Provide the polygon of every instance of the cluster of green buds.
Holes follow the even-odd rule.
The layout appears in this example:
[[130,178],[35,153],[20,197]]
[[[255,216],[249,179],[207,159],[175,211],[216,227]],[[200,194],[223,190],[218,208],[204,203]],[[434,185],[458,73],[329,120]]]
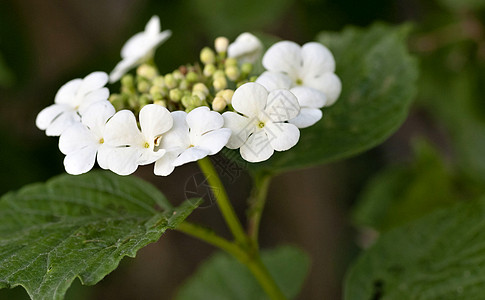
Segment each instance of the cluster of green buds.
[[254,81],[256,77],[250,77],[254,66],[250,63],[240,64],[237,59],[227,57],[228,39],[224,37],[220,37],[215,40],[215,50],[208,47],[203,48],[200,53],[200,63],[182,66],[172,72],[161,76],[154,64],[146,63],[139,66],[136,71],[136,76],[128,74],[122,77],[120,93],[111,95],[109,100],[117,110],[128,109],[137,112],[144,106],[148,104],[156,104],[166,107],[171,111],[182,110],[188,112],[200,106],[206,106],[215,111],[222,112],[231,108],[231,99],[236,88],[247,82]]

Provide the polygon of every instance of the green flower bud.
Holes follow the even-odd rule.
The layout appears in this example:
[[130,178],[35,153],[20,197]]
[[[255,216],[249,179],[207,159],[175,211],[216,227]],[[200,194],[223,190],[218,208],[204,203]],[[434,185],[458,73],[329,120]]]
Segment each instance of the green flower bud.
[[178,81],[183,80],[185,78],[181,71],[180,70],[176,70],[172,72],[172,74],[175,80],[176,79]]
[[188,80],[185,79],[183,80],[179,83],[179,89],[184,90],[188,90],[190,85],[190,82],[189,84]]
[[158,74],[156,68],[150,65],[146,64],[142,64],[137,68],[136,73],[138,76],[143,77],[150,80],[154,79]]
[[154,104],[159,105],[165,107],[167,107],[167,102],[164,100],[156,100],[155,99]]
[[139,97],[139,102],[140,108],[148,104],[152,103],[152,101],[148,94],[144,94]]
[[226,67],[233,66],[237,66],[238,64],[237,60],[234,58],[227,58],[225,61],[225,65]]
[[216,97],[215,97],[212,103],[212,109],[215,111],[221,112],[226,108],[227,104],[224,98],[218,96]]
[[253,69],[253,65],[250,63],[246,63],[242,64],[241,68],[241,72],[246,76],[250,74],[251,73]]
[[238,89],[241,85],[242,85],[249,82],[247,81],[249,80],[245,80],[238,82],[236,86],[237,86]]
[[125,100],[123,96],[119,94],[112,94],[111,96],[110,94],[109,100],[116,110],[116,111],[121,110],[125,108]]
[[182,99],[183,95],[182,91],[179,89],[172,89],[171,91],[170,89],[169,96],[170,100],[174,102],[178,102]]
[[206,94],[200,91],[196,91],[192,93],[193,96],[197,96],[200,100],[205,100],[207,96]]
[[218,78],[225,78],[225,72],[222,70],[216,70],[218,71],[214,72],[213,77],[214,80]]
[[234,90],[228,89],[224,89],[226,90],[221,91],[221,97],[225,100],[227,104],[231,104],[232,100],[232,97],[234,93]]
[[177,87],[177,82],[173,75],[171,74],[166,74],[164,78],[165,84],[169,89],[173,89],[173,88]]
[[137,90],[141,93],[148,93],[150,89],[150,85],[148,81],[144,80],[139,80],[137,84]]
[[135,92],[135,88],[134,77],[130,74],[125,74],[121,79],[121,90],[124,92],[129,93],[133,93]]
[[192,92],[196,92],[198,91],[204,93],[206,95],[207,95],[209,94],[209,90],[205,84],[201,83],[197,83],[193,86],[192,91]]
[[237,66],[228,66],[230,67],[226,67],[225,72],[226,75],[230,80],[235,81],[239,78],[240,74],[239,70]]
[[189,83],[193,83],[198,81],[199,79],[199,75],[195,72],[191,71],[187,73],[186,78]]
[[207,47],[206,47],[202,49],[200,53],[200,59],[203,64],[214,64],[215,62],[215,54],[213,50]]
[[227,81],[225,77],[219,77],[215,79],[213,83],[213,86],[216,91],[219,91],[225,89],[227,86]]
[[251,77],[250,77],[249,81],[251,82],[255,82],[257,80],[258,76],[253,76]]
[[216,71],[217,70],[214,64],[209,64],[205,65],[205,66],[203,70],[203,74],[207,77],[209,77],[213,75]]
[[152,83],[154,86],[158,86],[161,87],[165,86],[165,84],[164,77],[162,76],[157,76],[153,79]]

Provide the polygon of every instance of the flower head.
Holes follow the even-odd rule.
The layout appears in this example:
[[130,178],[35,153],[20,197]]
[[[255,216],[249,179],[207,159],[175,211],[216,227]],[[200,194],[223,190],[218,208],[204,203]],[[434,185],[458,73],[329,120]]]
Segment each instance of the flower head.
[[231,130],[227,128],[222,128],[224,123],[224,119],[219,113],[212,111],[207,107],[198,107],[188,113],[181,111],[172,112],[174,123],[172,129],[164,135],[159,148],[165,149],[167,153],[155,163],[154,174],[164,176],[168,175],[173,171],[175,167],[204,158],[208,155],[213,155],[219,152],[227,143],[231,135]]
[[260,40],[255,36],[251,34],[246,32],[239,35],[234,42],[229,45],[228,50],[228,57],[232,58],[236,58],[240,63],[255,63],[261,56],[263,50],[263,46]]
[[103,169],[108,169],[107,159],[110,149],[105,142],[105,129],[107,120],[114,115],[115,110],[109,101],[101,101],[90,105],[81,118],[81,122],[73,124],[62,133],[59,140],[59,147],[62,153],[66,155],[64,161],[64,165],[67,173],[74,175],[85,173],[93,168],[97,156],[98,163]]
[[110,74],[110,82],[115,82],[121,78],[127,71],[145,62],[153,57],[155,49],[171,36],[171,30],[166,30],[161,32],[160,20],[158,16],[153,16],[146,25],[145,30],[134,35],[126,42],[122,48],[121,53],[122,60],[118,63]]
[[284,151],[289,149],[298,143],[300,133],[296,126],[285,122],[296,117],[299,113],[300,109],[297,99],[289,90],[276,90],[269,92],[261,85],[257,83],[246,83],[237,89],[232,97],[232,105],[235,110],[243,115],[232,112],[225,112],[223,115],[226,127],[231,129],[233,133],[228,142],[227,147],[233,149],[240,148],[241,157],[250,162],[258,162],[266,160],[276,151]]
[[107,162],[108,168],[119,175],[128,175],[136,171],[138,166],[153,163],[165,154],[165,149],[157,149],[163,137],[162,135],[172,128],[173,122],[172,116],[168,110],[160,105],[152,104],[148,104],[142,108],[139,114],[139,120],[141,131],[138,127],[136,119],[132,111],[126,110],[122,110],[116,113],[106,124],[104,141],[111,148],[108,155]]
[[41,111],[36,118],[36,126],[42,130],[46,130],[47,136],[59,136],[65,130],[72,125],[81,121],[81,116],[91,104],[100,101],[107,100],[109,96],[109,90],[104,87],[108,81],[108,75],[103,72],[93,72],[82,79],[78,78],[70,81],[63,85],[58,91],[55,97],[55,104],[49,106]]

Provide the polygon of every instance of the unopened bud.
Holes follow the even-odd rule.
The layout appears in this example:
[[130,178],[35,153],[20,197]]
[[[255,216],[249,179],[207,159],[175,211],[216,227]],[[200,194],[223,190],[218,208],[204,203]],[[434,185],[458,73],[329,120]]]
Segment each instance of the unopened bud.
[[204,93],[206,95],[207,95],[209,94],[209,90],[205,84],[201,83],[197,83],[193,86],[192,91],[192,92],[196,92],[198,91]]
[[221,96],[226,102],[227,104],[231,104],[232,100],[232,97],[234,93],[234,90],[228,89],[226,89],[222,91]]
[[201,101],[202,99],[202,101],[206,99],[207,95],[201,91],[196,91],[192,93],[193,96],[197,96]]
[[125,103],[124,98],[122,95],[118,94],[112,94],[111,96],[110,94],[109,100],[116,110],[121,110],[125,108]]
[[152,103],[152,101],[150,97],[146,94],[144,94],[139,97],[139,102],[140,108],[148,104]]
[[253,65],[250,63],[243,63],[241,66],[241,71],[245,76],[249,75],[252,71],[253,69]]
[[216,91],[219,91],[225,89],[227,86],[227,81],[225,77],[219,77],[215,79],[213,83],[213,86]]
[[207,77],[209,77],[213,75],[216,71],[217,70],[214,64],[209,64],[205,65],[205,66],[203,70],[203,74]]
[[137,84],[137,90],[141,93],[145,93],[149,92],[150,86],[149,82],[148,82],[145,80],[139,80]]
[[174,102],[179,102],[182,98],[183,94],[181,90],[177,89],[172,89],[171,91],[170,89],[169,96],[170,100]]
[[214,72],[213,77],[214,80],[218,78],[225,78],[225,74],[223,70],[216,70],[218,71]]
[[154,104],[159,105],[163,107],[167,107],[167,104],[165,100],[158,100],[154,101]]
[[238,64],[237,60],[234,58],[227,58],[225,61],[225,65],[226,67],[233,66],[237,66]]
[[137,68],[136,73],[138,76],[143,77],[150,80],[154,79],[157,75],[157,71],[156,68],[150,65],[146,64],[142,64]]
[[165,84],[164,77],[162,76],[157,76],[153,79],[152,83],[154,86],[158,86],[162,87],[166,85]]
[[174,71],[173,70],[172,74],[175,80],[179,81],[184,79],[184,77],[183,73],[179,70],[178,69]]
[[184,90],[188,90],[190,85],[189,81],[187,79],[183,79],[185,80],[180,81],[179,86],[178,85],[179,89]]
[[225,69],[225,73],[228,78],[233,81],[235,81],[239,78],[240,74],[239,69],[238,70],[237,66],[230,66]]
[[218,96],[216,97],[215,97],[212,103],[212,109],[215,111],[221,112],[226,108],[227,104],[224,98]]
[[121,79],[121,88],[123,92],[129,93],[133,93],[135,92],[134,77],[130,74],[125,74]]
[[215,61],[215,54],[213,50],[207,47],[206,47],[202,49],[200,53],[200,59],[202,63],[207,64],[213,64]]
[[229,40],[225,37],[219,37],[215,39],[214,45],[217,53],[226,53],[229,44]]
[[168,74],[164,76],[165,85],[170,89],[172,89],[176,87],[177,86],[177,82],[173,75],[172,74]]
[[189,83],[193,83],[198,81],[199,79],[199,77],[197,73],[192,71],[187,73],[186,78]]

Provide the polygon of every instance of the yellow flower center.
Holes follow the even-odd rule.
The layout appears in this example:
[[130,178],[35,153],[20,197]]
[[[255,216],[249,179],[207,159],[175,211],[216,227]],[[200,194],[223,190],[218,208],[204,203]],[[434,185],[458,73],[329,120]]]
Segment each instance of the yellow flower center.
[[149,148],[150,146],[148,142],[145,142],[144,147],[145,148]]
[[104,138],[102,138],[99,140],[99,144],[103,144],[104,142]]
[[259,122],[258,125],[259,128],[264,128],[265,125],[264,122]]
[[302,79],[298,78],[296,81],[296,85],[300,85],[299,86],[303,84],[303,83]]

